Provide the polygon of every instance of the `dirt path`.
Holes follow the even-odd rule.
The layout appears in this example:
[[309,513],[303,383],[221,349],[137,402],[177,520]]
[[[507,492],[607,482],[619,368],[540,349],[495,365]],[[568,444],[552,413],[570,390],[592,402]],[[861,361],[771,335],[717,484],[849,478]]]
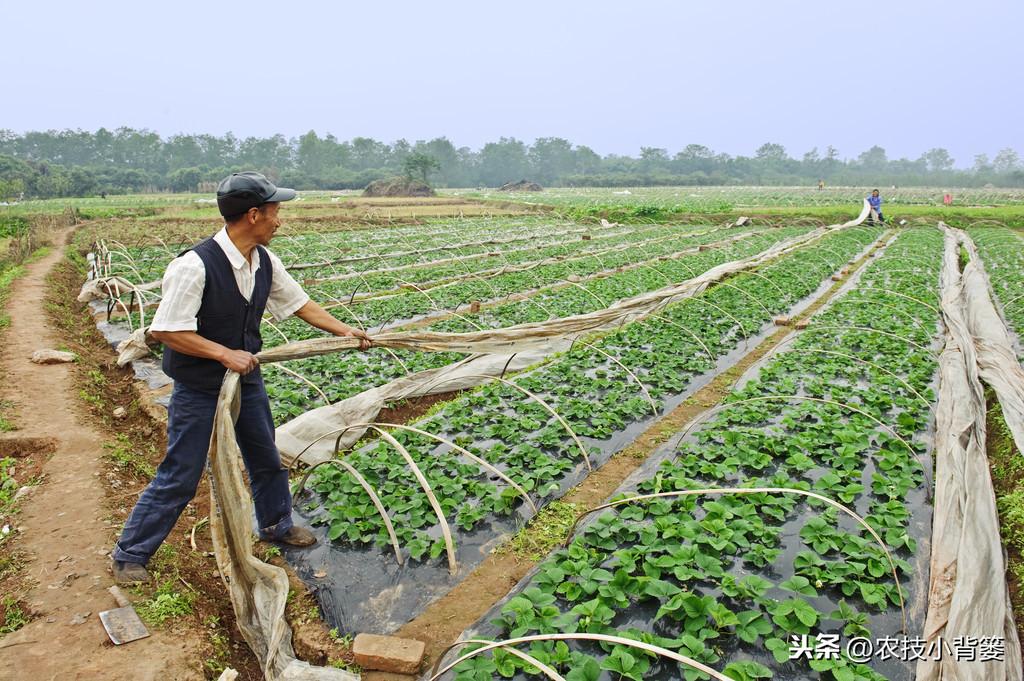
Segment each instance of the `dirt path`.
[[[23,502],[17,520],[17,549],[28,555],[22,573],[31,582],[28,592],[20,595],[29,605],[35,620],[16,632],[0,638],[0,679],[100,679],[109,680],[202,679],[201,656],[196,653],[198,643],[179,633],[155,631],[151,637],[118,648],[109,643],[97,613],[116,606],[106,590],[113,582],[109,569],[109,551],[118,527],[107,517],[101,476],[104,437],[82,419],[69,365],[37,366],[28,360],[34,349],[58,347],[58,336],[50,326],[43,308],[47,273],[63,256],[63,248],[55,248],[48,256],[28,266],[26,275],[15,283],[7,309],[11,322],[0,351],[0,365],[6,375],[1,397],[15,402],[18,431],[4,435],[1,444],[12,446],[11,439],[38,438],[55,443],[53,454],[42,466],[43,481]],[[70,229],[56,236],[61,244],[70,236]]]

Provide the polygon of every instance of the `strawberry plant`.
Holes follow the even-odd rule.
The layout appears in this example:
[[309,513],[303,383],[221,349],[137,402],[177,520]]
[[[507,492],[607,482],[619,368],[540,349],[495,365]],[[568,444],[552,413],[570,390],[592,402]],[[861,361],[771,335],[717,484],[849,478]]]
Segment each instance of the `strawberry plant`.
[[[816,315],[808,328],[761,367],[757,377],[736,389],[715,414],[676,446],[675,457],[661,463],[635,490],[643,494],[714,487],[781,487],[812,490],[856,506],[895,556],[895,567],[904,581],[914,572],[915,528],[926,527],[929,510],[923,461],[928,447],[921,437],[930,422],[936,364],[931,348],[938,342],[937,289],[942,238],[935,230],[907,230],[867,265],[854,287]],[[644,631],[672,650],[711,650],[734,678],[770,678],[773,669],[760,666],[768,659],[791,671],[798,664],[801,678],[883,680],[884,674],[846,659],[790,661],[789,635],[828,633],[863,636],[891,634],[899,625],[899,595],[885,554],[872,537],[820,502],[776,493],[690,497],[630,503],[604,513],[580,530],[566,549],[554,552],[540,568],[622,570],[621,581],[649,579],[638,591],[589,596],[617,614],[610,622],[646,620]],[[573,593],[538,583],[556,596],[555,606],[565,612],[574,608]],[[900,314],[878,314],[883,305],[899,309]],[[491,635],[504,638],[509,632],[500,626]],[[678,675],[693,679],[692,673],[680,665]],[[779,396],[779,400],[749,401],[762,396]],[[532,677],[520,668],[516,678]]]

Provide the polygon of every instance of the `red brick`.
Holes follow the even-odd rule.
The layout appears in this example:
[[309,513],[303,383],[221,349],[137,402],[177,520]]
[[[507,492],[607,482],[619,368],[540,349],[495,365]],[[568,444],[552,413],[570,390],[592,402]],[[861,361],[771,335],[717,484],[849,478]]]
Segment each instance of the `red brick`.
[[417,674],[422,662],[425,650],[425,643],[416,640],[362,633],[356,636],[352,647],[355,662],[365,669],[407,674]]

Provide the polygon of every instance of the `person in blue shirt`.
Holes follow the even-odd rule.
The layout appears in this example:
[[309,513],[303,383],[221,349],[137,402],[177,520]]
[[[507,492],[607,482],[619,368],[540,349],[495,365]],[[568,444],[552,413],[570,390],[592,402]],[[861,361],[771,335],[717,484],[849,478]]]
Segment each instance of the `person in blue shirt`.
[[874,189],[871,194],[867,199],[872,209],[877,215],[879,221],[884,223],[884,218],[881,207],[883,201],[881,197],[878,189]]

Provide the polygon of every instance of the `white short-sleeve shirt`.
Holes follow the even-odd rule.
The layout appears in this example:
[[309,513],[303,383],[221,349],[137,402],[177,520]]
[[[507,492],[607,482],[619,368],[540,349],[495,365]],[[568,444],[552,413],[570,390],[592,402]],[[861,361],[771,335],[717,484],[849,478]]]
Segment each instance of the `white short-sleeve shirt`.
[[[201,259],[193,250],[169,263],[162,281],[162,298],[150,327],[151,331],[194,331],[198,329],[197,318],[205,285],[205,268]],[[277,322],[290,316],[309,301],[309,296],[286,270],[278,257],[265,248],[272,267],[272,283],[266,308]],[[249,262],[231,240],[225,226],[213,238],[227,256],[240,292],[246,300],[250,300],[255,284],[255,276],[261,265],[259,250],[254,248]]]

